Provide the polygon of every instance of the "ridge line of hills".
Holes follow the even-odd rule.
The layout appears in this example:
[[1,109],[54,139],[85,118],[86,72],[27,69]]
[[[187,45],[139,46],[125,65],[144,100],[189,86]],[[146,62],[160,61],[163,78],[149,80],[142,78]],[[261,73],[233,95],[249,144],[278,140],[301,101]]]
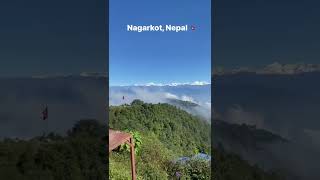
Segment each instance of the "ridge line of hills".
[[274,63],[259,68],[251,67],[241,67],[230,69],[226,69],[222,67],[218,67],[214,68],[213,75],[230,75],[244,73],[260,74],[273,75],[291,75],[307,73],[314,72],[320,72],[320,64],[312,64],[302,63],[286,64],[282,64],[278,62],[274,62]]

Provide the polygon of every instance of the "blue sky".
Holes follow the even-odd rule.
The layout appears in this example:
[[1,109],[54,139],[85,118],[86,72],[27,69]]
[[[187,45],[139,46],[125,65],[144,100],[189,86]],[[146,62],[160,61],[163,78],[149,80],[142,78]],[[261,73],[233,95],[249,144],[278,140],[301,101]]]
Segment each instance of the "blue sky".
[[[210,56],[210,0],[204,0],[120,0],[110,0],[110,83],[131,84],[147,81],[162,82],[204,80],[209,79],[210,64],[208,60]],[[83,72],[106,72],[108,66],[107,62],[106,13],[106,1],[74,0],[58,0],[52,1],[34,0],[30,1],[14,0],[14,1],[0,1],[0,51],[0,77],[7,76],[27,76],[43,74],[77,74]],[[262,66],[277,61],[281,63],[294,63],[298,62],[313,63],[319,63],[320,55],[320,13],[319,9],[320,1],[316,0],[225,0],[216,0],[214,4],[214,41],[213,64],[230,68],[241,66]],[[125,27],[127,23],[135,23],[148,24],[153,23],[194,24],[199,27],[196,32],[180,33],[125,33]]]
[[78,0],[57,0],[53,1],[33,0],[29,1],[17,0],[11,1],[0,1],[0,20],[1,24],[0,33],[0,77],[6,77],[27,76],[49,74],[78,74],[82,72],[106,72],[107,68],[107,55],[106,51],[107,47],[106,29],[106,2],[102,1]]
[[319,12],[320,1],[316,0],[241,0],[216,0],[214,4],[214,41],[213,64],[230,68],[244,66],[263,66],[272,63],[276,61],[280,63],[319,63],[320,55],[320,10]]
[[[119,85],[142,84],[151,82],[158,83],[184,82],[203,81],[210,81],[211,67],[211,29],[210,0],[197,1],[193,0],[163,0],[159,1],[149,0],[142,0],[134,1],[128,0],[122,1],[114,0],[110,0],[110,12],[109,25],[110,29],[109,40],[109,73],[110,85]],[[157,25],[161,24],[184,25],[194,25],[197,27],[196,31],[180,32],[181,33],[169,32],[145,32],[141,33],[133,32],[126,32],[126,24],[141,25]]]

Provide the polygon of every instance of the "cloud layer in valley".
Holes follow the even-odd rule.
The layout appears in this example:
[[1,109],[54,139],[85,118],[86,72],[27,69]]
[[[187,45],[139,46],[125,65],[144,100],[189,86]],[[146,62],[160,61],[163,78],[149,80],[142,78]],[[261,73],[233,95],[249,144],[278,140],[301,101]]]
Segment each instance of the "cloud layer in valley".
[[[170,88],[176,89],[171,91],[167,89],[162,86],[158,86],[151,88],[148,86],[137,86],[115,87],[111,87],[109,94],[109,104],[112,105],[130,104],[133,100],[138,99],[148,103],[171,103],[171,99],[186,101],[197,104],[198,105],[191,108],[186,108],[180,107],[183,109],[193,114],[204,118],[209,121],[211,120],[211,100],[210,96],[206,97],[207,101],[202,101],[198,98],[191,95],[194,94],[198,94],[197,90],[191,89],[189,93],[185,93],[178,88],[184,88],[184,90],[189,88],[195,85],[178,85]],[[179,105],[173,104],[175,105],[179,107]],[[210,89],[207,90],[210,91]],[[207,93],[210,94],[210,92]]]
[[[106,123],[106,104],[107,88],[105,78],[79,77],[62,77],[27,78],[7,79],[4,78],[0,79],[2,86],[0,93],[0,138],[30,138],[36,136],[43,135],[43,133],[52,132],[58,133],[62,135],[68,130],[72,128],[76,122],[82,119],[96,119],[102,122]],[[48,119],[44,121],[41,113],[46,105],[48,108]]]

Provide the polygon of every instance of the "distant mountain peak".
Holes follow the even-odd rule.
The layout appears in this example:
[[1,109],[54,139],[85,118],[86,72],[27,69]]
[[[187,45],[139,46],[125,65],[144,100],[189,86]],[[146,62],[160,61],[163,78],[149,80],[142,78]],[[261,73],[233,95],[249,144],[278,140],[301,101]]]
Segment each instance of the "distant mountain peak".
[[164,83],[156,83],[152,82],[144,84],[134,84],[134,86],[185,86],[183,85],[199,86],[210,85],[210,83],[205,81],[194,81],[195,82],[178,83],[180,82]]
[[81,74],[80,72],[80,76],[85,77],[107,77],[107,73],[105,72],[82,72]]
[[264,74],[286,75],[290,75],[306,73],[311,72],[320,72],[320,64],[308,64],[302,63],[286,64],[282,64],[278,62],[273,63],[260,68],[256,68],[242,67],[231,69],[224,69],[223,67],[219,67],[215,68],[213,74],[216,75],[226,75],[243,73]]
[[98,78],[103,77],[107,77],[107,73],[99,72],[82,72],[78,74],[66,74],[60,73],[50,74],[46,74],[34,75],[30,77],[36,79],[41,79],[56,78],[60,78],[77,77],[96,77]]

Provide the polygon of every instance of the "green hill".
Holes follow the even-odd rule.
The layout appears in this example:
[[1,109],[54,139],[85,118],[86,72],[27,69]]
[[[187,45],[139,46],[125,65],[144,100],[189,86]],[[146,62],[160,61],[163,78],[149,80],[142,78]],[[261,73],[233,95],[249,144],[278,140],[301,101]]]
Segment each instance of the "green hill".
[[[177,158],[186,156],[190,157],[200,151],[210,154],[210,125],[180,109],[168,104],[149,104],[136,100],[130,105],[126,105],[110,107],[110,128],[122,130],[131,130],[136,137],[140,139],[142,144],[137,148],[136,161],[138,179],[176,179],[177,171],[180,175],[180,179],[206,179],[229,180],[235,179],[244,180],[273,180],[284,179],[274,172],[265,172],[256,166],[252,166],[238,156],[227,152],[218,146],[212,150],[212,163],[213,173],[211,175],[210,162],[192,159],[182,163],[176,163]],[[15,139],[4,139],[0,141],[0,179],[21,180],[40,180],[44,179],[53,180],[101,180],[108,179],[108,166],[109,168],[109,179],[122,180],[130,179],[130,165],[129,154],[125,148],[116,150],[109,154],[109,167],[107,159],[108,155],[107,144],[107,126],[101,124],[94,120],[81,120],[70,130],[67,136],[60,136],[52,133],[47,135],[27,140]]]
[[152,104],[144,103],[139,100],[134,100],[131,105],[111,106],[109,112],[109,127],[118,130],[129,130],[138,131],[141,133],[152,133],[169,149],[181,156],[190,155],[194,154],[195,149],[202,150],[206,152],[210,152],[210,125],[196,117],[174,106],[167,104]]
[[106,146],[107,139],[106,135],[107,131],[107,127],[100,124],[94,120],[81,120],[75,125],[73,129],[69,131],[68,136],[63,137],[52,133],[44,136],[34,138],[29,140],[13,139],[5,139],[0,141],[0,179],[3,180],[103,180],[107,179],[107,156],[108,154]]
[[[211,154],[210,147],[210,124],[198,118],[175,106],[163,103],[155,104],[151,104],[145,103],[139,100],[135,100],[130,105],[110,106],[109,122],[110,128],[126,131],[127,130],[140,133],[142,144],[139,151],[136,156],[138,179],[179,179],[175,176],[178,171],[182,179],[206,179],[229,180],[237,179],[256,180],[277,180],[282,178],[277,172],[266,172],[256,166],[251,165],[237,155],[229,153],[221,148],[213,148],[212,163],[213,174],[211,174],[211,166],[210,162],[191,160],[183,164],[173,162],[180,157],[191,156],[201,151]],[[111,153],[109,157],[110,165],[109,174],[110,172],[110,179],[130,179],[130,166],[129,153],[118,149]],[[260,138],[264,139],[264,133],[258,133]]]
[[212,179],[221,180],[277,180],[284,180],[288,179],[287,177],[283,176],[282,172],[276,171],[271,171],[267,172],[260,168],[256,165],[251,165],[246,161],[242,159],[237,155],[232,153],[229,153],[225,151],[221,148],[213,148],[212,153],[213,151],[213,155],[212,170],[213,170]]
[[[183,110],[171,105],[165,103],[153,104],[145,103],[139,100],[135,100],[129,105],[111,106],[109,110],[109,126],[114,129],[123,131],[127,130],[137,132],[141,135],[142,142],[141,151],[137,155],[137,168],[138,174],[141,179],[156,178],[161,179],[174,178],[176,172],[180,171],[183,177],[190,178],[191,176],[186,167],[175,164],[172,162],[181,157],[190,157],[199,152],[205,152],[210,154],[210,125],[206,122],[190,114]],[[110,154],[110,160],[111,164],[110,173],[113,179],[119,179],[121,174],[124,175],[119,170],[126,172],[127,176],[121,179],[126,179],[130,174],[130,170],[128,153],[124,153],[120,151],[116,151]],[[194,172],[194,177],[198,176],[198,179],[206,179],[210,177],[210,169],[209,162],[190,162],[189,165],[193,164],[198,167],[193,169],[200,172]],[[207,172],[201,175],[200,170]]]
[[255,151],[263,150],[265,145],[276,143],[288,143],[288,140],[278,135],[263,129],[258,129],[254,126],[244,124],[238,125],[240,124],[232,124],[225,122],[221,120],[215,119],[212,123],[215,130],[213,133],[214,138],[214,142],[215,147],[218,143],[222,143],[225,147],[229,147],[231,149],[235,149],[236,147],[240,147],[247,150],[251,149]]

